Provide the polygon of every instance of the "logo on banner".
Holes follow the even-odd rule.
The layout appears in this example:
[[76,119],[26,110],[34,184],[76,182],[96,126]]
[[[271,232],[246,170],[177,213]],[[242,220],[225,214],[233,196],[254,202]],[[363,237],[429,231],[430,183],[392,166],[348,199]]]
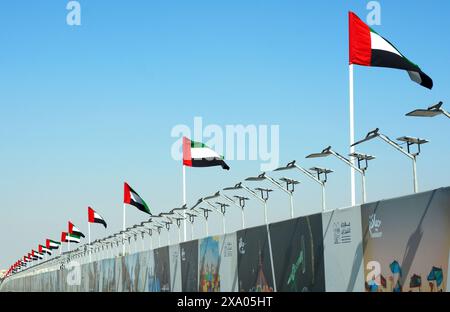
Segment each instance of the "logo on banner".
[[240,239],[239,237],[238,248],[240,254],[245,254],[245,247],[246,243],[244,242],[242,236]]
[[344,244],[351,243],[351,226],[350,222],[336,222],[333,224],[334,240],[334,244]]
[[370,237],[373,238],[378,238],[382,237],[382,233],[381,226],[382,223],[381,220],[376,218],[376,214],[375,213],[369,216],[369,229]]
[[181,248],[181,259],[182,261],[186,261],[186,257],[184,248]]

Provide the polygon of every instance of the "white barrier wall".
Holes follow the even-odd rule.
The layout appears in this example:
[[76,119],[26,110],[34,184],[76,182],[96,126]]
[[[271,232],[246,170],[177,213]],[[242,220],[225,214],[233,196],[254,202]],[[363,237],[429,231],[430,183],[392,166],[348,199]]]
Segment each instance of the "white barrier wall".
[[187,291],[191,292],[248,291],[373,291],[448,291],[450,287],[448,272],[450,257],[450,188],[443,188],[432,191],[368,204],[356,207],[313,215],[243,230],[223,236],[214,236],[116,258],[78,265],[76,259],[62,267],[42,265],[32,271],[25,271],[8,278],[0,286],[0,291],[68,291],[138,292]]

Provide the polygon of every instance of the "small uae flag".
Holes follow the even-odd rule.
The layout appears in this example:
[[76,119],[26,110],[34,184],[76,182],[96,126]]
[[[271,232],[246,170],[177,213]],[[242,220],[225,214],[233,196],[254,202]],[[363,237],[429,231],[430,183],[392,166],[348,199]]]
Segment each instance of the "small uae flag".
[[349,40],[350,64],[366,66],[394,68],[399,69],[406,70],[413,81],[431,90],[433,86],[433,80],[421,70],[419,66],[415,64],[408,59],[392,44],[373,30],[367,25],[353,12],[349,12]]
[[71,234],[79,237],[83,237],[83,238],[85,237],[83,233],[76,227],[75,228],[74,224],[69,221],[68,223],[69,229],[69,234]]
[[48,255],[52,255],[52,251],[41,245],[39,245],[38,248],[39,253],[44,254],[42,253],[47,253]]
[[37,252],[34,250],[32,250],[32,253],[35,258],[36,256],[36,259],[43,259],[43,255],[41,253]]
[[79,235],[75,234],[67,233],[65,239],[68,242],[76,243],[80,243],[80,241],[81,237]]
[[146,213],[151,214],[150,210],[148,206],[142,198],[125,182],[124,185],[124,204],[132,205],[133,206],[142,211]]
[[190,167],[205,167],[220,166],[227,171],[231,168],[224,162],[224,157],[220,155],[210,148],[204,144],[199,142],[192,141],[184,136],[183,138],[183,165]]
[[94,210],[90,207],[88,207],[88,222],[91,223],[97,223],[101,224],[106,228],[107,228],[107,224],[103,218]]
[[59,242],[54,241],[49,239],[46,239],[46,248],[51,249],[49,250],[58,249],[60,247],[61,243]]
[[69,233],[65,232],[62,232],[61,235],[61,242],[68,242],[67,239],[67,234]]

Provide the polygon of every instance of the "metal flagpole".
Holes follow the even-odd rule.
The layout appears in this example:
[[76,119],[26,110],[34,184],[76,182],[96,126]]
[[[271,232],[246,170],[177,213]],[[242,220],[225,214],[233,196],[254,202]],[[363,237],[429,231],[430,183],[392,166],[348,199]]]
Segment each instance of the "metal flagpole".
[[90,223],[88,220],[88,246],[89,258],[89,262],[92,262],[91,245],[90,247],[91,243],[91,232]]
[[[350,64],[349,67],[349,106],[350,118],[349,122],[350,128],[350,145],[354,144],[355,137],[354,124],[354,83],[353,64]],[[352,206],[356,206],[355,180],[355,169],[351,168],[351,202]],[[350,153],[355,153],[355,147],[351,145],[350,149]],[[354,166],[354,158],[352,158],[351,161]]]
[[[183,205],[186,205],[186,167],[183,163],[182,167],[183,167],[182,171],[183,179]],[[184,235],[184,241],[188,240],[187,239],[187,225],[186,216],[186,212],[185,210],[183,211],[184,217],[183,225]]]
[[126,205],[124,202],[123,207],[123,226],[122,243],[122,254],[124,257],[125,253],[125,238],[126,220]]

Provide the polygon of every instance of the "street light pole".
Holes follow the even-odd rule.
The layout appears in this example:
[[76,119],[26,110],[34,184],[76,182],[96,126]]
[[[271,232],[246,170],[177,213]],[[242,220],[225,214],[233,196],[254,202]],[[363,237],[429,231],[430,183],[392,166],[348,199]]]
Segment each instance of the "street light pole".
[[[282,171],[287,170],[296,169],[307,176],[309,178],[320,185],[322,189],[322,211],[326,211],[326,207],[325,188],[326,180],[323,181],[318,178],[317,178],[310,172],[302,167],[298,165],[297,165],[295,160],[291,161],[293,162],[288,163],[285,167],[281,167],[274,170],[275,171]],[[333,171],[329,172],[330,173]]]
[[[429,142],[429,141],[422,139],[404,136],[397,139],[398,140],[407,143],[407,152],[398,144],[390,139],[385,135],[379,132],[379,128],[374,129],[376,130],[371,131],[367,134],[365,138],[353,144],[355,146],[364,142],[371,140],[375,138],[379,138],[390,145],[403,154],[412,160],[413,164],[413,177],[414,193],[417,193],[419,191],[417,174],[416,163],[416,158],[421,152],[420,146]],[[411,153],[410,148],[413,144],[418,146],[418,151],[415,153]]]

